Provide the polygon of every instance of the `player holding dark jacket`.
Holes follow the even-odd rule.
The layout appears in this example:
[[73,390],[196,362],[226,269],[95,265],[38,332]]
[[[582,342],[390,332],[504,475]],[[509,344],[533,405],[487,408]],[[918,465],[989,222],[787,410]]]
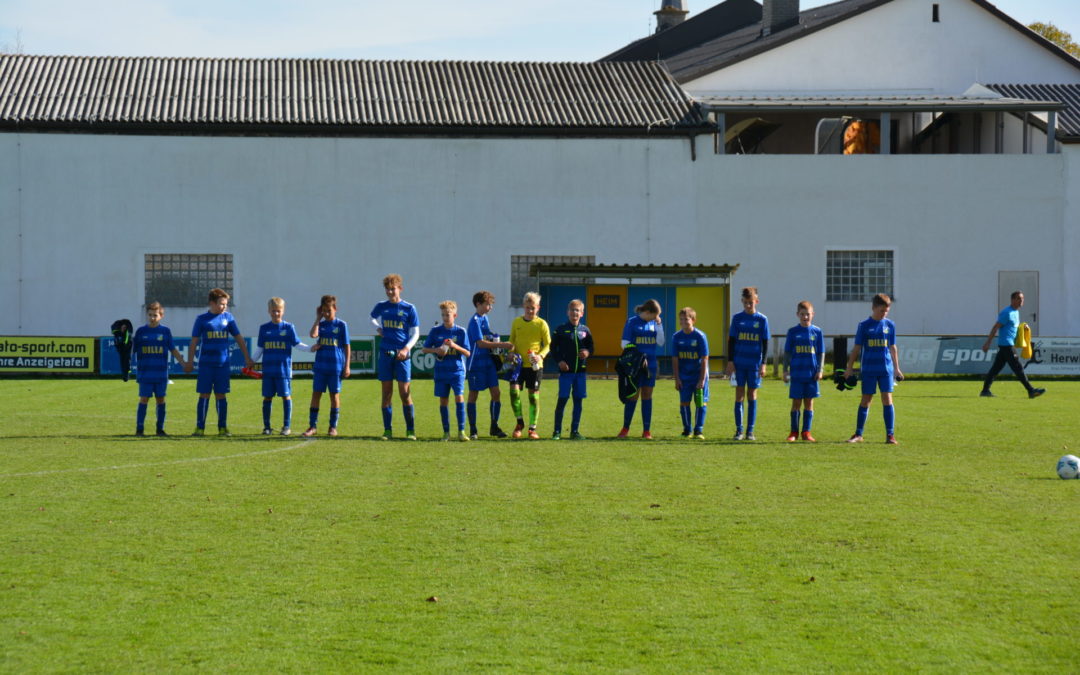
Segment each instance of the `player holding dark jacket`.
[[553,440],[560,440],[563,415],[566,404],[572,393],[574,400],[571,425],[571,440],[583,440],[579,430],[583,400],[586,396],[586,367],[587,359],[594,351],[593,337],[588,327],[580,321],[584,312],[584,303],[576,299],[569,302],[567,310],[568,322],[557,327],[552,335],[551,355],[555,358],[560,369],[558,398],[555,413]]

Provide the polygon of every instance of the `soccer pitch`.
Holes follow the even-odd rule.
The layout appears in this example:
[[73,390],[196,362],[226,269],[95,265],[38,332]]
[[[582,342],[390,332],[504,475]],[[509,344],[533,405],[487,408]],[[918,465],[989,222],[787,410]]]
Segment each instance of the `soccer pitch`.
[[[849,446],[859,396],[825,387],[816,407],[815,444],[785,442],[789,404],[783,384],[771,379],[762,390],[756,443],[732,443],[732,391],[715,381],[704,442],[679,439],[677,399],[671,380],[657,382],[654,441],[612,439],[622,422],[613,381],[592,381],[581,431],[592,440],[438,442],[438,411],[429,380],[414,382],[420,442],[381,442],[377,382],[345,381],[339,439],[325,438],[326,407],[317,439],[263,437],[258,382],[234,380],[229,416],[234,438],[191,438],[195,408],[194,380],[184,378],[169,388],[169,439],[133,437],[137,386],[110,380],[6,380],[0,392],[5,423],[0,431],[0,636],[4,672],[143,671],[697,672],[945,671],[1075,672],[1080,598],[1076,591],[1080,481],[1061,481],[1053,470],[1059,455],[1076,451],[1080,382],[1050,381],[1047,396],[1030,401],[1015,381],[998,381],[995,399],[979,399],[979,382],[907,381],[896,392],[898,447],[885,446],[878,400],[871,411],[865,444]],[[297,380],[293,428],[305,428],[310,384]],[[543,390],[540,430],[549,437],[554,403],[553,381]],[[504,390],[503,427],[514,423]],[[395,401],[395,430],[401,432],[400,402]],[[481,428],[486,428],[486,398],[481,398]]]

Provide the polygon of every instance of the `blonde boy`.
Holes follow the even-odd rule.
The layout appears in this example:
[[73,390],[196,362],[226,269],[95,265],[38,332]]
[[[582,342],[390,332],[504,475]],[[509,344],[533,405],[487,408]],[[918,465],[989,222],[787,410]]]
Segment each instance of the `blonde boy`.
[[465,361],[470,355],[470,343],[465,329],[456,325],[457,307],[455,301],[447,300],[439,304],[442,324],[433,328],[429,333],[422,349],[423,353],[435,354],[438,358],[434,370],[434,394],[439,397],[441,419],[444,433],[443,440],[450,441],[449,412],[448,408],[449,396],[451,389],[455,396],[458,431],[457,439],[462,442],[470,440],[465,433],[465,414],[464,389],[466,370]]
[[510,388],[511,402],[517,421],[512,437],[520,438],[525,427],[520,396],[521,384],[525,385],[529,393],[530,412],[528,434],[529,439],[539,439],[536,427],[539,414],[539,390],[542,377],[543,360],[549,352],[551,342],[550,331],[547,322],[538,316],[541,298],[538,293],[530,292],[523,297],[524,313],[512,322],[509,342],[514,343],[514,349],[522,358],[522,371],[518,382],[512,383]]
[[285,302],[281,297],[273,297],[268,302],[268,311],[271,321],[260,325],[256,345],[252,355],[254,361],[262,361],[262,382],[264,435],[272,435],[271,423],[272,403],[275,396],[282,397],[283,413],[283,424],[280,434],[286,436],[291,434],[292,401],[291,396],[292,364],[291,354],[294,347],[303,351],[311,352],[311,347],[303,343],[299,339],[294,325],[284,320]]

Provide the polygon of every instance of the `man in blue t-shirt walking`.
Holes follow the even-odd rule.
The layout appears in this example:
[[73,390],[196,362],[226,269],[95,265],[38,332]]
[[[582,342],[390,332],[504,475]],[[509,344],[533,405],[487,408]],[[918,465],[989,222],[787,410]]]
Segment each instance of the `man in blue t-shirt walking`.
[[982,352],[988,352],[996,334],[999,350],[989,371],[986,376],[981,394],[982,397],[993,397],[991,386],[995,378],[1007,363],[1027,391],[1029,398],[1035,398],[1045,393],[1045,389],[1035,388],[1031,385],[1015,352],[1014,345],[1020,323],[1019,309],[1024,305],[1024,294],[1020,291],[1014,291],[1010,298],[1010,304],[1001,310],[982,348]]

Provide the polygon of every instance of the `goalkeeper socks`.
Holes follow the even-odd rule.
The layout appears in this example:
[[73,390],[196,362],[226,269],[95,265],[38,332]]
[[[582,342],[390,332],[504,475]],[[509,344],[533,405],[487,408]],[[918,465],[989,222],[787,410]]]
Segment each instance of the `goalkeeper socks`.
[[563,418],[566,404],[569,400],[569,397],[559,397],[557,400],[554,416],[554,433],[561,433]]
[[643,427],[643,431],[649,431],[651,427],[651,420],[652,416],[653,402],[651,399],[645,400],[641,400],[641,412]]
[[798,433],[799,429],[800,416],[800,412],[797,410],[792,410],[790,413],[790,432],[793,434]]
[[329,428],[337,428],[339,420],[340,414],[340,407],[333,407],[330,409],[329,420]]
[[511,388],[510,393],[511,403],[512,409],[519,423],[523,422],[521,397],[520,396],[520,390],[516,388]]
[[216,399],[216,407],[218,418],[218,427],[223,428],[227,427],[228,406],[227,399],[222,398],[220,399]]
[[535,429],[537,424],[539,413],[539,403],[540,395],[539,391],[530,391],[528,396],[530,405],[529,416],[529,429]]
[[894,435],[895,431],[895,413],[893,405],[883,406],[883,415],[886,431],[888,435]]
[[264,425],[264,429],[270,429],[271,423],[272,399],[264,399],[262,409]]
[[682,422],[684,434],[689,434],[691,430],[691,414],[690,407],[688,404],[680,405],[680,417]]
[[283,426],[287,428],[291,427],[292,407],[292,402],[291,398],[283,398]]
[[862,436],[864,431],[869,411],[869,407],[864,407],[860,405],[858,409],[856,431],[856,435]]
[[741,432],[743,429],[743,412],[744,404],[740,401],[736,401],[734,405],[734,417],[736,429]]
[[803,414],[803,418],[802,429],[803,432],[808,432],[811,430],[814,411],[812,410],[805,410]]
[[449,410],[447,405],[440,405],[439,409],[442,426],[444,433],[449,433]]
[[751,433],[754,429],[756,423],[757,407],[757,403],[756,399],[749,399],[747,407],[747,432]]
[[209,408],[209,398],[199,397],[197,405],[197,429],[204,429]]
[[384,430],[390,430],[392,427],[392,406],[386,406],[381,408]]
[[317,428],[317,422],[319,414],[319,408],[315,407],[311,407],[309,410],[309,428]]
[[576,434],[579,430],[580,422],[583,410],[583,398],[579,397],[575,397],[573,400],[572,415],[571,432]]
[[[464,432],[465,426],[465,421],[466,413],[465,409],[466,405],[464,401],[456,402],[455,410],[458,427],[459,432]],[[475,432],[475,425],[473,425],[473,429]]]
[[406,425],[407,432],[412,433],[415,427],[414,408],[413,404],[403,405],[403,414]]
[[475,402],[468,402],[466,405],[470,434],[477,434],[477,408]]
[[702,433],[707,411],[707,406],[701,405],[696,410],[696,416],[695,431],[698,433]]
[[147,403],[139,403],[137,407],[137,412],[136,429],[141,431],[144,427],[145,419],[147,413],[148,405]]
[[634,400],[628,401],[624,404],[624,415],[623,428],[628,429],[632,421],[637,405],[637,401],[635,398]]
[[166,403],[161,403],[156,406],[156,429],[159,431],[163,431],[166,417]]

